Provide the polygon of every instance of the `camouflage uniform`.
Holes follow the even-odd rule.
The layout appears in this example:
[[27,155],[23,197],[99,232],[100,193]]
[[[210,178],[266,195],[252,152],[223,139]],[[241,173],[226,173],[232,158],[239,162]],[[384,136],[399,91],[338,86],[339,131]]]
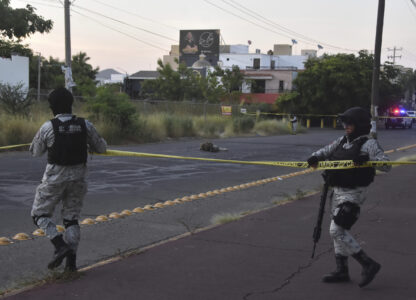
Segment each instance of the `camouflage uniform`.
[[[64,220],[64,224],[69,221],[77,221],[79,218],[84,197],[87,191],[87,184],[85,180],[87,172],[87,168],[85,164],[81,164],[70,166],[64,166],[48,163],[42,179],[41,183],[37,188],[31,214],[38,226],[45,231],[48,238],[52,239],[59,235],[55,223],[50,219],[57,204],[62,200],[62,209],[61,213]],[[34,157],[38,157],[44,154],[54,143],[54,136],[53,127],[51,121],[47,121],[41,127],[34,138],[30,147],[30,151]],[[87,142],[90,152],[104,153],[106,150],[106,142],[101,138],[92,124],[86,120],[85,122],[87,130]],[[66,231],[64,237],[68,245],[76,252],[80,237],[80,229],[78,224],[74,226],[69,226]],[[71,114],[59,114],[55,117],[64,122],[69,120],[74,116]]]
[[[332,220],[330,227],[330,234],[334,242],[335,254],[347,256],[357,253],[361,250],[359,243],[354,238],[349,231],[339,226]],[[366,187],[345,188],[343,187],[334,187],[331,196],[331,209],[332,215],[336,215],[337,206],[342,203],[347,202],[351,202],[361,206],[364,202],[366,198],[365,194],[367,189]],[[388,157],[385,155],[383,150],[375,139],[368,139],[361,147],[362,152],[368,153],[370,161],[389,161]],[[332,153],[342,141],[343,137],[340,137],[332,143],[313,153],[312,156],[315,156],[322,160],[329,158]],[[390,170],[392,166],[384,166],[376,168],[385,172]],[[352,141],[347,140],[343,147],[347,149],[352,146]]]

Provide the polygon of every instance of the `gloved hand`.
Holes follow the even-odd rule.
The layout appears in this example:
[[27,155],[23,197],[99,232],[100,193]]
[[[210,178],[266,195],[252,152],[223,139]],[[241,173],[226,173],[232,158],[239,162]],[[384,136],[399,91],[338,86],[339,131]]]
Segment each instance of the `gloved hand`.
[[369,159],[369,154],[364,152],[362,152],[354,158],[353,161],[355,165],[362,165],[366,162],[369,161],[370,157]]
[[310,156],[312,157],[308,158],[307,162],[309,166],[309,167],[316,168],[318,165],[319,160],[317,156]]

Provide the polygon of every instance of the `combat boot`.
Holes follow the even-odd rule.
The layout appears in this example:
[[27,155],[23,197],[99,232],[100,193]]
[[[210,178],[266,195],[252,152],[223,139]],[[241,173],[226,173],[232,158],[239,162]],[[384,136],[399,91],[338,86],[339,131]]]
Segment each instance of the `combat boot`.
[[67,245],[63,239],[62,235],[59,235],[54,238],[50,240],[55,247],[55,251],[52,260],[49,262],[48,267],[50,269],[54,269],[61,265],[62,262],[64,258],[68,256],[72,251],[68,245]]
[[336,270],[326,275],[322,278],[322,281],[326,283],[332,283],[349,282],[350,280],[348,268],[348,258],[347,256],[339,255],[335,255],[336,265]]
[[360,287],[363,287],[369,284],[374,278],[381,268],[381,265],[366,255],[366,254],[362,249],[361,251],[357,253],[352,255],[352,257],[358,261],[361,265],[363,269],[361,275],[362,275],[362,279],[360,283],[359,284]]
[[68,272],[75,272],[77,271],[76,262],[76,255],[72,250],[71,252],[68,256],[67,254],[66,260],[65,271]]

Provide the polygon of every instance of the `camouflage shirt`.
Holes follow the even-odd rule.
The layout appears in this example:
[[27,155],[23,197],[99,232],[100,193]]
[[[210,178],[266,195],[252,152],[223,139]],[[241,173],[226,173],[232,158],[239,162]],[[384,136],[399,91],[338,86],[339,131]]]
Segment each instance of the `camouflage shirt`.
[[[85,164],[81,164],[72,166],[62,166],[48,163],[43,177],[42,182],[59,183],[64,181],[83,180],[87,171]],[[32,142],[29,150],[34,157],[41,157],[53,144],[55,139],[54,136],[52,122],[48,121],[44,123],[36,134]],[[87,142],[90,152],[105,153],[107,145],[104,139],[100,137],[94,126],[87,120],[85,120],[87,131]],[[70,120],[74,115],[70,114],[60,114],[54,117],[58,119],[63,122]]]

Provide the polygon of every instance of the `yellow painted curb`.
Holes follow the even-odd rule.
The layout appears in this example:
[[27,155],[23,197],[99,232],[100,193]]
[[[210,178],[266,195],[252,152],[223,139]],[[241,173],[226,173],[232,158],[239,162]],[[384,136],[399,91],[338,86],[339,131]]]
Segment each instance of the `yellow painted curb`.
[[88,218],[84,219],[81,223],[83,225],[91,225],[95,224],[95,221],[94,220],[90,218]]
[[115,212],[109,214],[109,218],[116,219],[121,218],[121,215],[119,213]]
[[142,208],[145,210],[154,210],[153,206],[151,205],[146,205]]
[[183,197],[179,200],[186,202],[191,201],[190,197],[186,196]]
[[215,195],[212,191],[208,191],[207,193],[206,191],[206,195],[210,197],[212,196],[216,196]]
[[5,237],[0,237],[0,245],[8,245],[13,243],[9,238]]
[[197,195],[191,195],[190,198],[191,200],[195,200],[199,199],[199,196]]
[[220,189],[220,192],[223,193],[227,192],[227,188],[224,188]]
[[234,190],[238,190],[242,188],[238,185],[235,186],[233,186]]
[[205,193],[202,193],[198,194],[199,199],[200,198],[204,198],[207,197],[207,194]]
[[167,206],[171,206],[177,204],[173,201],[169,200],[167,202],[166,200],[163,204]]
[[162,203],[160,202],[155,204],[154,203],[153,207],[160,208],[162,208],[166,206]]
[[137,207],[133,209],[133,212],[136,213],[143,213],[144,211],[144,209],[140,207]]
[[62,233],[63,231],[64,233],[65,229],[63,226],[59,225],[56,226],[58,232]]
[[229,187],[225,189],[227,190],[225,191],[230,192],[235,191],[235,188],[231,187]]
[[32,235],[42,237],[40,236],[45,236],[45,232],[41,229],[36,229],[32,234]]
[[123,210],[120,214],[122,216],[129,216],[133,214],[132,211],[125,209],[127,210]]
[[98,222],[104,222],[108,221],[108,217],[104,215],[99,215],[101,216],[97,216],[95,220]]
[[214,193],[216,195],[222,194],[221,193],[221,191],[219,190],[215,190],[211,192]]
[[180,198],[176,198],[175,200],[172,201],[176,204],[178,204],[182,203],[182,200]]
[[19,233],[15,235],[15,237],[14,235],[12,239],[17,240],[26,240],[30,239],[29,235],[25,233]]

